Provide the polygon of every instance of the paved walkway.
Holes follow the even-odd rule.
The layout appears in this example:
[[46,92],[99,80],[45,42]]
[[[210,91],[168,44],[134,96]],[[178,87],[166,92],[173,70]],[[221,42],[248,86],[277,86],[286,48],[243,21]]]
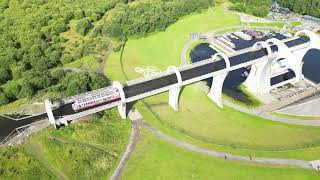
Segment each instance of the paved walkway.
[[131,134],[128,145],[125,151],[122,156],[120,161],[117,167],[114,171],[110,178],[110,180],[116,180],[120,179],[120,177],[131,156],[134,149],[138,140],[139,136],[139,124],[141,119],[140,116],[141,116],[136,109],[132,111],[130,111],[129,116],[129,117],[132,121],[132,129]]
[[165,134],[153,127],[145,121],[143,120],[141,124],[142,126],[143,127],[149,130],[155,135],[158,137],[163,139],[170,143],[182,148],[193,151],[198,153],[207,155],[213,157],[222,158],[226,160],[234,160],[238,161],[255,163],[273,165],[295,166],[298,167],[306,169],[313,169],[313,168],[309,162],[303,160],[291,159],[266,158],[265,157],[255,158],[257,157],[243,156],[237,155],[221,152],[210,150],[205,149],[191,144],[180,141]]
[[278,112],[286,114],[294,115],[299,116],[311,116],[320,117],[320,109],[319,111],[320,103],[320,98],[315,99],[311,100],[310,100],[306,102],[290,106],[289,106],[276,111]]

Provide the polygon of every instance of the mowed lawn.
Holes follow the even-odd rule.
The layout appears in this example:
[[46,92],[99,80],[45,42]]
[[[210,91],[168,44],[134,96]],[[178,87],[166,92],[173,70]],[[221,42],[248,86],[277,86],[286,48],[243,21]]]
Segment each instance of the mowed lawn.
[[[140,67],[145,68],[148,66],[154,66],[164,70],[171,65],[180,66],[180,54],[184,45],[188,42],[190,34],[196,32],[207,32],[218,28],[229,27],[237,25],[240,25],[240,20],[238,16],[225,11],[222,7],[219,6],[213,9],[210,9],[201,13],[195,13],[183,18],[176,23],[168,27],[165,32],[161,32],[155,33],[144,38],[134,39],[129,39],[126,44],[122,55],[123,69],[131,80],[143,76],[135,71],[135,67]],[[105,68],[105,72],[109,78],[123,82],[125,80],[120,74],[121,69],[120,62],[119,64],[121,52],[116,52],[110,56]]]
[[222,179],[226,180],[229,179],[233,180],[235,179],[239,180],[260,179],[258,180],[280,179],[284,180],[319,179],[320,175],[316,171],[300,169],[292,167],[278,166],[272,166],[253,164],[214,158],[209,156],[196,153],[176,146],[154,136],[148,130],[143,130],[138,143],[131,159],[122,175],[122,179]]

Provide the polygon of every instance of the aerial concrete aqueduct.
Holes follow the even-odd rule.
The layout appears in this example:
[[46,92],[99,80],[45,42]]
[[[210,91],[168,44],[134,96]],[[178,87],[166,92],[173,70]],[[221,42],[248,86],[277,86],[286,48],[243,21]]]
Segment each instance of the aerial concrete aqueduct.
[[[265,42],[259,42],[252,46],[252,52],[262,47],[267,50],[267,56],[262,57],[254,63],[248,62],[249,66],[251,63],[251,70],[249,75],[244,83],[250,92],[257,93],[268,93],[274,88],[290,83],[293,84],[301,80],[303,77],[302,73],[303,59],[306,53],[311,49],[316,49],[320,50],[320,37],[311,31],[304,30],[296,33],[293,39],[301,35],[306,35],[310,39],[307,46],[289,48],[284,42],[274,38],[270,39]],[[117,106],[120,114],[123,119],[125,119],[127,115],[127,103],[146,97],[166,91],[169,91],[169,105],[176,111],[178,111],[179,96],[182,86],[196,82],[208,78],[213,78],[213,83],[207,96],[214,101],[219,107],[223,108],[222,99],[222,90],[223,84],[229,72],[241,67],[245,67],[246,63],[230,66],[230,62],[228,56],[222,53],[217,53],[208,60],[199,62],[195,67],[212,62],[221,60],[225,60],[225,68],[218,71],[211,70],[213,72],[205,75],[188,80],[183,81],[180,72],[190,67],[182,67],[178,69],[177,67],[173,66],[168,67],[167,74],[175,74],[177,79],[177,83],[159,89],[149,93],[135,96],[128,99],[125,94],[123,85],[117,81],[113,82],[113,87],[119,89],[121,100],[116,102],[92,109],[90,112],[83,112],[77,113],[71,116],[59,118],[57,121],[52,113],[53,104],[48,99],[45,103],[47,113],[51,124],[68,124],[67,120],[73,119],[97,112]],[[288,71],[289,68],[294,72],[296,77],[278,84],[271,86],[270,79],[276,75],[281,75]],[[275,63],[280,60],[282,65],[280,68],[275,68]],[[67,101],[72,103],[72,98]],[[278,50],[274,50],[275,46]]]

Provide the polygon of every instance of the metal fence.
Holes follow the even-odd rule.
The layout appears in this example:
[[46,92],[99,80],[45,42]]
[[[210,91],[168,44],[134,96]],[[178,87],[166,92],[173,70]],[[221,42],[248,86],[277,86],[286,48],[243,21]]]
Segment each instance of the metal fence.
[[12,131],[5,139],[0,142],[0,145],[5,145],[11,140],[21,134],[25,132],[33,123],[29,124],[28,124],[17,128]]

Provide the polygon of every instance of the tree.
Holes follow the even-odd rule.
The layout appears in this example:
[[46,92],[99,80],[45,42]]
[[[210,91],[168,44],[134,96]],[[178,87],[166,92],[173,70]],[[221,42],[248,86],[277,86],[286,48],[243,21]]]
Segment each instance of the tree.
[[58,68],[54,69],[51,73],[52,78],[58,82],[64,78],[65,77],[65,73],[63,69],[64,68]]
[[61,58],[61,63],[63,64],[67,64],[74,61],[73,57],[68,53],[64,54],[63,54]]
[[21,84],[21,88],[19,93],[17,97],[19,99],[28,98],[32,98],[32,97],[34,94],[34,89],[30,83],[26,81],[25,81]]
[[82,19],[78,21],[76,26],[76,30],[80,35],[85,36],[87,33],[92,27],[92,25],[88,18],[83,18],[85,19]]
[[3,68],[1,69],[0,70],[0,84],[4,84],[5,83],[9,80],[11,79],[11,75],[9,69]]
[[0,92],[0,105],[4,105],[8,103],[9,103],[9,99],[8,98],[4,92]]
[[17,99],[19,93],[21,88],[20,84],[16,81],[11,81],[7,83],[3,86],[3,90],[6,95],[6,98],[7,96],[10,100],[14,100]]
[[103,78],[98,76],[95,74],[90,74],[89,77],[90,78],[89,89],[92,90],[98,89],[103,87],[104,86],[105,86],[110,83],[108,82],[104,79]]

